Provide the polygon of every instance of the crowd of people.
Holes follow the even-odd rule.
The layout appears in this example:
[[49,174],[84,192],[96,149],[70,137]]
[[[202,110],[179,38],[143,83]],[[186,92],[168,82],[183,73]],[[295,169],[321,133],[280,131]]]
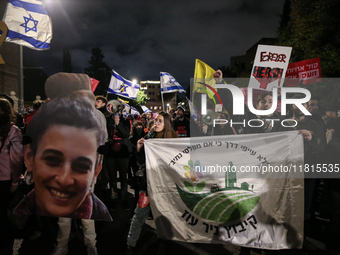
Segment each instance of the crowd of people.
[[[69,253],[67,248],[71,225],[71,218],[82,219],[84,242],[87,247],[88,254],[97,254],[94,220],[102,220],[111,221],[111,214],[117,206],[128,212],[132,206],[128,199],[128,184],[134,189],[134,206],[129,233],[126,238],[126,254],[133,254],[145,220],[152,215],[150,208],[146,178],[144,140],[156,138],[181,138],[199,136],[222,135],[233,135],[257,133],[281,132],[298,129],[304,139],[304,163],[310,165],[322,163],[338,164],[340,151],[340,117],[325,122],[319,112],[319,98],[313,97],[303,105],[313,115],[307,116],[294,104],[289,110],[289,117],[298,124],[294,127],[273,126],[274,119],[282,120],[282,116],[275,111],[271,114],[261,117],[247,111],[245,119],[255,119],[264,124],[256,127],[244,127],[239,124],[231,126],[227,122],[214,126],[203,121],[194,121],[183,104],[179,104],[176,109],[170,109],[168,113],[160,112],[154,115],[151,111],[138,115],[124,115],[121,108],[113,113],[107,110],[108,101],[105,96],[94,96],[89,90],[86,76],[60,73],[49,78],[45,85],[52,87],[64,80],[65,84],[78,83],[72,91],[68,88],[61,94],[56,95],[53,89],[46,89],[51,99],[46,103],[41,102],[34,106],[34,111],[22,117],[14,112],[12,99],[5,95],[0,96],[0,219],[1,231],[0,242],[8,242],[8,233],[14,233],[13,254],[18,254],[21,242],[25,235],[13,222],[8,220],[8,208],[13,195],[23,182],[26,186],[25,198],[11,210],[11,215],[32,215],[34,221],[41,225],[45,224],[39,216],[47,216],[58,217],[58,234],[55,248],[50,254],[60,255]],[[340,192],[338,179],[321,180],[314,178],[305,179],[305,211],[304,220],[305,232],[313,228],[317,210],[320,217],[327,218],[330,222],[326,247],[329,254],[339,254],[339,247],[335,244],[339,237]],[[230,93],[226,90],[220,93],[223,102],[227,102],[217,116],[218,120],[237,120],[237,116],[232,116],[232,99]],[[259,110],[271,109],[273,102],[272,92],[265,92],[259,96],[255,107]],[[320,183],[323,183],[323,192],[327,191],[329,195],[328,211],[316,199],[320,194]],[[216,81],[221,82],[223,73],[219,70],[213,74]],[[243,254],[249,254],[250,250],[243,248]],[[305,238],[304,247],[308,250],[308,242]],[[298,94],[293,98],[301,98]],[[28,222],[28,218],[20,218]]]

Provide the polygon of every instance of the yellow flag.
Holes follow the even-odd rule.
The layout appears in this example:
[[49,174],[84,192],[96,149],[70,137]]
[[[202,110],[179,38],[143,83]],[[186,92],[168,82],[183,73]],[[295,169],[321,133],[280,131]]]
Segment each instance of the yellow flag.
[[128,104],[129,102],[130,101],[126,101],[118,97],[117,96],[117,100],[118,100],[124,103]]
[[[210,89],[206,86],[199,83],[204,83],[214,88],[215,90],[215,81],[213,77],[214,72],[216,71],[213,69],[208,65],[202,61],[198,59],[196,59],[194,77],[194,84],[193,91],[195,92],[204,93],[208,94],[209,98],[212,98],[215,93]],[[205,92],[208,91],[208,93]]]

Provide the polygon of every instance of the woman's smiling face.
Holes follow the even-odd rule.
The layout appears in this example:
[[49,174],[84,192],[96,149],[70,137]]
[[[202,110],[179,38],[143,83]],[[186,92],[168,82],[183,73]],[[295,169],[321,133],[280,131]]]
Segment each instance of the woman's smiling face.
[[89,193],[91,185],[101,170],[101,164],[96,166],[98,144],[96,143],[96,131],[62,125],[57,125],[49,128],[43,136],[38,144],[37,150],[35,155],[27,148],[25,151],[25,162],[28,170],[32,171],[35,187],[37,214],[41,215],[58,217],[71,215],[83,202],[85,198]]

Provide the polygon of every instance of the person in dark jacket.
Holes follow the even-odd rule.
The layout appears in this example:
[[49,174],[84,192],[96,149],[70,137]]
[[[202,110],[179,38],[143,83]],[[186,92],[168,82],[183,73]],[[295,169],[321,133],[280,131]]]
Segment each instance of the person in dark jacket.
[[[331,204],[330,212],[331,212],[329,225],[327,226],[326,237],[326,250],[331,254],[339,254],[340,250],[338,243],[340,236],[340,178],[332,178],[328,181],[330,193],[330,206]],[[325,155],[327,155],[326,162],[328,165],[328,171],[337,173],[339,172],[340,162],[339,156],[340,154],[340,118],[338,117],[335,122],[334,128],[334,132],[332,138],[328,144],[326,148]]]
[[131,137],[129,138],[132,146],[132,151],[130,160],[130,164],[133,172],[133,186],[135,193],[135,198],[138,199],[140,189],[140,185],[138,177],[137,178],[136,173],[139,169],[138,165],[137,164],[137,159],[136,155],[137,151],[137,143],[139,139],[144,138],[145,134],[142,123],[141,121],[136,120],[133,124]]
[[129,167],[129,161],[130,155],[132,148],[131,144],[129,140],[130,134],[130,122],[122,117],[121,111],[115,115],[113,114],[106,118],[107,122],[108,140],[108,152],[104,159],[104,164],[103,168],[107,173],[109,179],[109,183],[111,192],[111,199],[118,199],[117,178],[117,172],[119,172],[119,176],[121,185],[120,195],[119,200],[125,209],[129,208],[127,201],[127,188],[128,182],[127,175]]
[[[163,112],[159,112],[155,119],[155,125],[153,129],[148,133],[146,137],[138,140],[137,145],[137,160],[139,165],[143,165],[145,162],[144,142],[146,139],[157,138],[176,138],[178,137],[177,133],[173,129],[171,123],[171,118],[169,114]],[[132,254],[132,250],[135,246],[139,237],[142,227],[150,212],[150,207],[146,190],[146,184],[145,186],[140,193],[141,193],[138,203],[136,207],[134,216],[133,216],[127,240],[127,247],[126,254]]]

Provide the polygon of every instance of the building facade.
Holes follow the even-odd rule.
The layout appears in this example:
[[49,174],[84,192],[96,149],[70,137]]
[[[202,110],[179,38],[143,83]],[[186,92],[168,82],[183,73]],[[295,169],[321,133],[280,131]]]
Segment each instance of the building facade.
[[170,108],[176,108],[177,102],[177,100],[176,93],[167,93],[163,94],[164,104],[164,108],[166,109],[163,109],[162,105],[162,101],[161,88],[160,81],[141,81],[140,84],[140,89],[143,90],[149,99],[145,106],[150,109],[154,113],[162,111],[168,112]]

